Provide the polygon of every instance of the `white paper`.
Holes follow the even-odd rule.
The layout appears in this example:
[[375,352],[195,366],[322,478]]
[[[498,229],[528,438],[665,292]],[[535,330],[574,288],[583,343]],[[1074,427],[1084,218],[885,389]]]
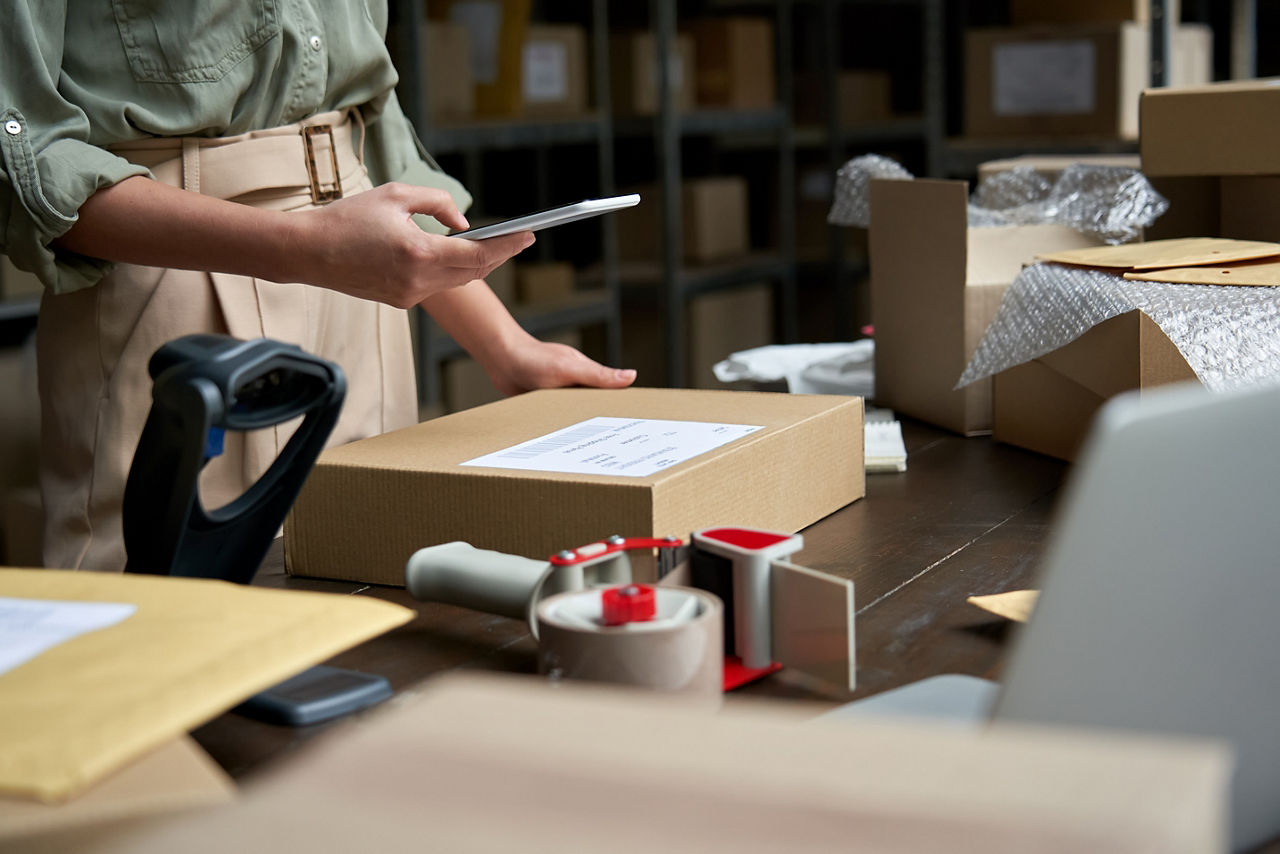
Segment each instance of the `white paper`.
[[523,55],[523,82],[525,99],[531,103],[563,101],[569,96],[569,63],[567,49],[562,43],[550,41],[531,41],[525,44]]
[[1095,47],[1090,40],[1063,40],[1012,43],[996,46],[993,59],[993,92],[994,112],[1000,116],[1085,114],[1095,110]]
[[613,417],[595,417],[521,444],[464,462],[465,466],[583,474],[644,477],[666,469],[762,429],[763,426]]
[[15,668],[51,648],[81,635],[117,624],[136,612],[136,605],[126,603],[81,602],[0,597],[0,675]]

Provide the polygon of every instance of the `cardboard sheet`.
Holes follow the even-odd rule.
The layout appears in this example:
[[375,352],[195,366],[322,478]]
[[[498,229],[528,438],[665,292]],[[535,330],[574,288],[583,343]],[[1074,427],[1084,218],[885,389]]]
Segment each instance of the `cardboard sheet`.
[[247,697],[337,653],[412,619],[412,610],[371,598],[250,588],[219,581],[124,574],[0,568],[0,596],[29,599],[132,603],[137,612],[117,624],[67,641],[0,676],[0,792],[54,801],[67,797],[141,755],[238,704]]
[[967,597],[967,602],[998,616],[1010,620],[1024,623],[1028,621],[1032,613],[1039,594],[1039,590],[1017,590],[996,594]]
[[1129,271],[1124,274],[1125,279],[1191,284],[1231,286],[1280,286],[1280,260],[1269,260],[1241,262],[1224,265],[1167,268],[1150,271]]
[[1280,244],[1267,242],[1231,240],[1217,238],[1193,237],[1153,241],[1115,246],[1105,246],[1046,253],[1037,256],[1038,260],[1065,264],[1123,270],[1150,270],[1220,264],[1280,256]]
[[[481,851],[561,852],[604,842],[611,852],[650,852],[656,849],[743,854],[784,851],[895,852],[1208,852],[1222,850],[1230,761],[1227,747],[1211,742],[997,725],[979,731],[904,721],[808,721],[817,712],[790,704],[733,704],[718,715],[654,693],[524,679],[471,676],[440,679],[423,695],[363,722],[345,738],[327,740],[229,808],[215,810],[124,837],[102,840],[83,854],[191,854],[262,849],[266,840],[287,840],[290,850]],[[621,831],[620,816],[635,826]]]

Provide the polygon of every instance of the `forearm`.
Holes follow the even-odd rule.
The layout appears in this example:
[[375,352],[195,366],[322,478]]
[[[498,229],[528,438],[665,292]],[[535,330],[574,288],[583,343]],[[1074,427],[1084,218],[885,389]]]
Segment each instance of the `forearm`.
[[77,223],[55,242],[57,246],[86,256],[133,264],[242,274],[277,281],[287,281],[288,257],[296,249],[288,213],[258,209],[178,189],[144,177],[132,177],[94,193],[81,207]]

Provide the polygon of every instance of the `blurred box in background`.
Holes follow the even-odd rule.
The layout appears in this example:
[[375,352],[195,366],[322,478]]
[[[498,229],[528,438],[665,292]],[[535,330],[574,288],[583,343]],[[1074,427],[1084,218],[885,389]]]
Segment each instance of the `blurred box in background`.
[[689,31],[693,37],[697,72],[696,76],[697,102],[700,107],[740,109],[764,109],[777,107],[773,25],[769,19],[753,17],[719,17],[695,20],[689,24]]
[[[681,188],[683,231],[682,238],[684,261],[704,263],[724,260],[745,255],[749,246],[748,189],[746,180],[738,175],[685,179]],[[638,189],[643,199],[641,204],[618,212],[617,227],[620,258],[625,261],[661,262],[663,195],[657,184]]]
[[[1150,35],[1147,25],[1123,23],[1117,24],[978,29],[966,32],[965,97],[965,134],[976,137],[1081,135],[1137,140],[1139,97],[1150,81]],[[1182,25],[1175,29],[1171,53],[1172,86],[1188,86],[1207,82],[1211,75],[1212,32],[1203,25]]]
[[[612,35],[610,42],[610,64],[612,103],[613,111],[619,115],[655,115],[659,107],[658,82],[658,68],[655,61],[656,39],[651,31]],[[669,72],[676,107],[681,112],[695,109],[695,52],[693,38],[687,34],[678,34],[675,41],[676,50],[669,58]]]
[[[1150,19],[1150,0],[1009,0],[1010,22],[1013,26],[1045,24],[1101,23],[1105,22],[1120,23],[1125,22],[1148,23]],[[1172,20],[1179,20],[1178,2],[1169,3]]]
[[[774,313],[771,285],[764,281],[691,297],[686,303],[686,355],[687,373],[682,382],[687,388],[722,389],[728,387],[715,378],[712,367],[732,353],[774,343]],[[656,296],[648,305],[627,304],[622,310],[622,367],[634,368],[638,371],[637,386],[667,386],[666,363],[668,348],[663,314],[657,308]]]
[[475,111],[478,116],[515,116],[521,114],[523,99],[522,74],[523,47],[530,20],[530,0],[439,0],[429,6],[433,20],[438,18],[464,27],[468,35],[472,77],[475,87]]
[[587,61],[586,32],[581,26],[535,24],[528,28],[522,55],[522,101],[525,114],[536,116],[582,115],[588,111]]
[[516,292],[518,303],[531,304],[553,302],[570,296],[574,293],[576,285],[576,274],[572,263],[559,261],[547,262],[520,262],[515,265]]
[[[892,84],[889,72],[880,70],[844,70],[839,72],[831,83],[834,87],[835,119],[838,127],[846,128],[886,120],[892,117]],[[796,122],[826,125],[829,116],[825,76],[817,73],[801,73],[796,75],[794,110]]]
[[426,52],[423,84],[428,96],[429,107],[432,120],[442,122],[459,121],[471,118],[475,115],[475,85],[472,73],[468,31],[462,25],[441,21],[424,23],[424,40]]

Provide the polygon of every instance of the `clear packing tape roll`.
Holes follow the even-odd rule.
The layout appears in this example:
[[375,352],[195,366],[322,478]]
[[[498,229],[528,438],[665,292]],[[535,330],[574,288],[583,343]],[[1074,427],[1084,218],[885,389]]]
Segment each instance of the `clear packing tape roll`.
[[[1133,241],[1168,208],[1168,203],[1138,171],[1122,167],[1074,164],[1052,182],[1030,167],[1020,167],[993,175],[978,186],[970,199],[968,220],[970,227],[1052,224],[1070,227],[1113,244]],[[827,221],[832,224],[870,227],[870,182],[875,179],[910,180],[914,177],[898,163],[879,155],[865,155],[851,160],[838,170],[834,202]]]
[[1125,280],[1121,275],[1100,270],[1037,263],[1024,269],[1005,293],[1001,306],[957,384],[959,388],[1051,352],[1078,338],[1094,326],[1136,308],[1150,317],[1176,346],[1202,383],[1213,392],[1280,380],[1280,288],[1254,287],[1227,287]]

